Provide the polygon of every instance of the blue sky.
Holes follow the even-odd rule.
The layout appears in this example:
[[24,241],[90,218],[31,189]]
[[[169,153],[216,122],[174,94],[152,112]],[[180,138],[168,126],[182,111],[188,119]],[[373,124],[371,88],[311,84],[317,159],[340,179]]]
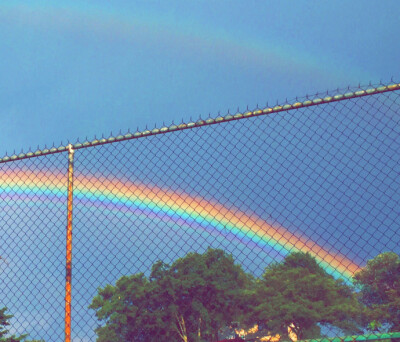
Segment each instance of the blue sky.
[[0,125],[2,132],[0,139],[0,154],[48,145],[88,138],[121,130],[158,126],[176,121],[228,112],[264,104],[328,89],[395,78],[399,74],[400,47],[395,40],[399,33],[400,4],[396,1],[336,1],[332,2],[302,1],[291,2],[287,1],[145,1],[11,1],[5,0],[0,6],[0,35],[2,43],[0,47]]

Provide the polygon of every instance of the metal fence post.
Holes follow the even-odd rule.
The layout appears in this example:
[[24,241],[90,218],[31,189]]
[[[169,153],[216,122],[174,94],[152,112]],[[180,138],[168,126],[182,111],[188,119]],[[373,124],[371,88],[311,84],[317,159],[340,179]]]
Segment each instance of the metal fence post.
[[72,221],[73,199],[73,171],[74,151],[71,144],[68,147],[68,190],[67,213],[67,223],[66,246],[66,272],[65,295],[65,342],[71,342],[71,288],[72,266]]

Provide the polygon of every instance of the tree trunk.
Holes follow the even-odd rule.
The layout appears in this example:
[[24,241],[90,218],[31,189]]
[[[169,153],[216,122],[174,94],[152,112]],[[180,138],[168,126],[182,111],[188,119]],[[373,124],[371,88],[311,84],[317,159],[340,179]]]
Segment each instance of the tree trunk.
[[178,316],[176,313],[177,324],[176,325],[176,329],[181,338],[183,342],[188,342],[188,340],[185,323],[184,319],[182,315]]
[[201,340],[201,317],[199,318],[198,331],[198,342],[202,341]]

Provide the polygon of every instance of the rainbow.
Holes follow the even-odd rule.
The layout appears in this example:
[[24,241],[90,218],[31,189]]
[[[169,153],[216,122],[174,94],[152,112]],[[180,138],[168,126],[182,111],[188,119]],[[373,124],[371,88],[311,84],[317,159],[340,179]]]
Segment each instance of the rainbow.
[[[189,224],[196,229],[200,229],[218,233],[227,236],[233,236],[243,243],[250,241],[261,249],[272,248],[284,254],[294,251],[308,252],[315,257],[322,267],[329,273],[350,282],[354,273],[360,270],[360,266],[344,256],[327,250],[308,237],[293,233],[283,227],[270,224],[253,214],[246,213],[237,209],[228,208],[218,203],[184,193],[161,188],[156,186],[141,184],[89,175],[78,175],[74,181],[74,200],[86,206],[98,208],[101,206],[106,209],[112,204],[113,211],[117,210],[123,214],[128,210],[136,214],[141,213],[156,216],[162,220],[172,219],[182,225]],[[24,170],[9,170],[0,172],[0,198],[28,201],[46,201],[57,199],[66,201],[67,185],[66,176],[60,172],[35,172]]]
[[358,70],[353,66],[351,70],[346,70],[334,60],[328,56],[315,55],[299,48],[295,48],[290,44],[285,44],[276,39],[261,40],[244,35],[239,32],[232,32],[220,29],[216,26],[212,27],[183,18],[179,20],[159,11],[154,10],[150,12],[136,7],[135,11],[121,10],[116,6],[84,3],[74,4],[68,1],[60,1],[51,4],[38,1],[30,1],[4,0],[0,6],[0,18],[7,23],[28,26],[49,31],[68,32],[87,32],[107,41],[116,42],[124,41],[148,44],[159,46],[168,42],[169,51],[179,51],[178,56],[185,55],[192,59],[199,55],[213,59],[220,63],[225,63],[229,61],[235,64],[254,65],[258,66],[259,70],[277,70],[284,72],[307,74],[311,73],[317,77],[327,77],[340,80],[349,76],[353,79],[366,78],[375,78],[362,70]]

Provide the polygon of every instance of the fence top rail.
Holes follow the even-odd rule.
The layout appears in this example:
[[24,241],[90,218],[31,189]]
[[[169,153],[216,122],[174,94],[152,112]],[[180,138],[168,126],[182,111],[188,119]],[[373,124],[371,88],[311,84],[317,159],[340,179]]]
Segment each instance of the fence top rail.
[[[95,146],[113,143],[115,142],[141,138],[153,135],[163,134],[192,128],[217,124],[224,122],[243,119],[258,116],[265,115],[307,107],[345,100],[382,93],[398,90],[400,90],[400,82],[387,85],[383,85],[375,88],[373,87],[363,90],[354,91],[321,98],[307,99],[301,102],[300,101],[288,104],[277,105],[273,107],[267,107],[263,109],[258,109],[241,113],[239,112],[233,115],[229,114],[225,116],[219,116],[215,118],[201,119],[195,122],[182,123],[177,125],[166,126],[138,132],[98,139],[72,144],[74,150]],[[71,144],[63,146],[47,148],[33,152],[22,153],[0,158],[0,164],[8,162],[58,153],[67,152]]]
[[390,333],[376,333],[365,335],[359,335],[342,337],[328,338],[316,339],[312,339],[297,341],[300,342],[349,342],[358,341],[356,342],[367,341],[380,340],[396,338],[400,338],[400,332],[394,332]]

